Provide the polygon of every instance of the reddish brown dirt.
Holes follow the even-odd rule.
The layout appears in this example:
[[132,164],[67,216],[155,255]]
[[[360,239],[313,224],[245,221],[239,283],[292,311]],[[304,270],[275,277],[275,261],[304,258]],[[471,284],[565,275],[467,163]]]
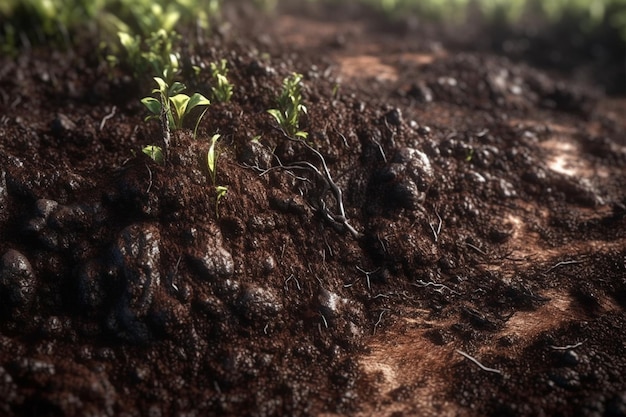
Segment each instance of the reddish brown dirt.
[[[247,9],[228,9],[226,26],[188,54],[202,64],[226,57],[235,91],[232,102],[210,107],[195,141],[188,130],[176,133],[167,163],[161,167],[139,152],[144,145],[161,143],[159,125],[146,122],[138,100],[150,91],[81,51],[63,52],[37,49],[0,62],[0,415],[31,416],[140,415],[489,416],[626,416],[626,99],[606,97],[598,88],[485,51],[460,51],[429,31],[395,30],[366,19],[343,19],[330,9],[313,16],[294,13],[258,19]],[[282,135],[265,110],[274,106],[282,79],[294,70],[305,74],[304,96],[309,112],[302,125],[342,194],[346,220],[358,233],[349,233],[340,215],[339,201],[329,189],[321,158],[311,149]],[[217,211],[205,161],[210,135],[221,133],[217,183],[229,188]],[[208,94],[207,70],[191,86]]]

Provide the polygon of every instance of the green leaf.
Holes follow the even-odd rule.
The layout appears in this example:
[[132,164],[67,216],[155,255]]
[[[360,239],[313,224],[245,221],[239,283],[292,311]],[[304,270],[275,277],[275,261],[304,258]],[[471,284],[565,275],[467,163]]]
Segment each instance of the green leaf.
[[197,106],[202,106],[202,105],[206,106],[210,105],[210,101],[200,93],[194,93],[189,100],[189,102],[187,106],[187,112],[191,111],[191,110]]
[[162,148],[158,146],[152,145],[148,145],[142,149],[142,152],[147,155],[157,163],[159,164],[163,163],[164,158],[163,155]]
[[197,131],[200,123],[202,119],[208,110],[208,106],[200,115],[197,120],[195,125],[193,134],[193,138],[196,139],[197,135]]
[[166,95],[168,92],[168,86],[166,82],[163,79],[159,77],[153,77],[156,82],[159,88],[154,90],[153,91],[153,92],[157,92],[163,94],[161,95]]
[[179,82],[174,82],[170,88],[169,87],[168,95],[171,96],[175,95],[179,93],[180,93],[186,89],[186,86],[183,84]]
[[178,71],[180,66],[179,61],[179,57],[178,53],[170,53],[169,56],[169,64],[172,69],[173,72],[177,72]]
[[266,111],[275,118],[274,119],[278,122],[279,125],[283,126],[285,123],[285,118],[283,114],[280,110],[276,109],[270,109]]
[[131,36],[129,33],[123,32],[118,32],[118,37],[121,45],[131,54],[134,52],[139,50],[139,38]]
[[162,20],[162,27],[166,29],[167,30],[171,30],[174,28],[180,17],[180,13],[173,11],[169,10],[164,14],[164,18]]
[[225,196],[228,190],[228,188],[224,186],[217,186],[215,187],[217,194],[217,199],[219,200],[224,196]]
[[159,101],[152,97],[146,97],[141,100],[141,102],[152,114],[156,115],[160,115],[162,108],[160,101]]
[[215,208],[216,215],[219,219],[219,213],[218,209],[219,201],[226,195],[228,190],[227,187],[223,186],[215,186],[216,193]]
[[187,112],[187,107],[190,100],[190,97],[185,94],[181,93],[169,98],[172,104],[173,104],[175,109],[178,121],[177,128],[181,128],[184,117]]
[[215,184],[216,178],[216,171],[217,157],[215,149],[216,144],[221,135],[215,134],[211,139],[211,144],[209,150],[207,154],[207,164],[208,168],[213,184]]

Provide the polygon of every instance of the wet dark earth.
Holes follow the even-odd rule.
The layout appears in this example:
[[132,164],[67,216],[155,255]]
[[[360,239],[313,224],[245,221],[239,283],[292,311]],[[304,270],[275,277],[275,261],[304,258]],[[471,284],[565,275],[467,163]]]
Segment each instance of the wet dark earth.
[[[162,143],[158,122],[147,122],[139,100],[152,90],[82,50],[35,49],[0,61],[0,415],[15,416],[307,416],[625,416],[626,404],[626,100],[593,83],[488,50],[460,50],[432,31],[373,25],[371,19],[340,19],[331,9],[312,16],[295,12],[254,19],[246,9],[232,8],[226,25],[186,54],[202,65],[226,58],[235,89],[232,102],[211,105],[194,140],[190,130],[176,131],[166,164],[160,166],[141,152],[143,146]],[[304,74],[304,99],[309,111],[301,126],[309,133],[308,143],[287,138],[266,111],[274,106],[283,78],[295,71]],[[212,134],[220,133],[217,183],[229,189],[218,205],[205,160]],[[207,71],[188,83],[198,91],[209,92]]]

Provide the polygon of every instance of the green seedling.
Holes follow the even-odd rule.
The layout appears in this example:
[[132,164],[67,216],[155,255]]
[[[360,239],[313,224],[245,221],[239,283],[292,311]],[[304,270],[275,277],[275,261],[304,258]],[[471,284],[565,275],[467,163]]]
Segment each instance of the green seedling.
[[122,49],[122,53],[118,55],[112,54],[107,57],[108,61],[114,66],[123,61],[132,69],[135,78],[140,79],[145,73],[150,73],[164,80],[167,84],[171,84],[175,76],[180,73],[180,57],[178,53],[174,51],[174,43],[181,37],[175,32],[167,32],[163,29],[159,29],[148,36],[145,40],[139,35],[131,35],[130,30],[118,32],[118,39]]
[[215,188],[216,192],[216,196],[215,209],[217,217],[219,218],[219,210],[218,212],[219,201],[226,195],[228,190],[227,187],[223,186],[216,186]]
[[211,144],[209,150],[207,154],[207,164],[210,176],[213,186],[216,186],[216,179],[217,161],[219,156],[216,150],[216,144],[219,139],[221,135],[215,134],[211,139]]
[[154,2],[138,1],[136,5],[130,9],[130,11],[141,34],[146,36],[157,31],[162,30],[169,32],[173,31],[181,16],[180,11],[172,4],[165,5],[165,2]]
[[211,144],[209,150],[207,154],[207,165],[211,181],[214,187],[216,192],[215,211],[217,216],[219,217],[218,206],[220,201],[226,194],[228,189],[224,186],[220,186],[216,185],[217,162],[219,155],[217,152],[216,147],[217,142],[221,136],[219,134],[215,134],[211,139]]
[[228,71],[227,62],[224,58],[217,63],[211,63],[210,66],[211,73],[215,84],[212,88],[213,99],[219,102],[229,102],[233,93],[233,85],[229,81],[227,77]]
[[301,85],[303,76],[294,72],[291,76],[284,79],[282,92],[277,101],[278,108],[267,110],[268,113],[273,117],[289,137],[298,137],[305,140],[309,134],[307,132],[300,130],[300,116],[307,113],[307,108],[302,104]]
[[[145,97],[141,101],[151,114],[145,120],[158,118],[162,120],[164,124],[167,124],[167,129],[176,130],[182,128],[185,117],[195,108],[199,106],[206,106],[210,105],[210,101],[200,93],[195,93],[190,96],[181,92],[185,90],[185,85],[179,82],[175,82],[170,86],[166,81],[159,77],[153,77],[158,86],[152,92],[159,95],[159,99],[152,97]],[[194,138],[196,134],[198,126],[200,122],[207,110],[206,108],[197,119],[194,130]]]
[[81,30],[94,30],[97,26],[97,21],[105,5],[105,0],[97,0],[91,1],[79,0],[56,1],[52,0],[2,0],[0,7],[0,43],[3,48],[17,48],[20,44],[25,47],[29,47],[35,44],[47,43],[65,47],[69,49],[73,46],[74,35]]
[[153,145],[150,145],[143,148],[142,152],[147,155],[157,163],[162,164],[164,160],[164,157],[163,152],[161,147]]
[[121,0],[127,4],[130,14],[126,19],[132,21],[141,34],[145,36],[159,29],[172,30],[181,22],[188,25],[193,24],[204,29],[208,29],[211,18],[217,15],[220,10],[220,0],[180,0],[176,1],[164,0]]
[[145,66],[148,66],[156,76],[161,76],[167,83],[171,84],[175,76],[180,73],[180,58],[179,53],[174,51],[174,43],[180,39],[180,35],[173,31],[167,31],[163,29],[159,29],[149,35],[145,42],[147,46],[148,50],[140,54]]

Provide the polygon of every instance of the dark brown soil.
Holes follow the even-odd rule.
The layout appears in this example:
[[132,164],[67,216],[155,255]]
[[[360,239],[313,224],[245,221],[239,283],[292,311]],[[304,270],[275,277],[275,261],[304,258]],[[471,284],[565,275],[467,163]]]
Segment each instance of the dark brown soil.
[[[231,103],[212,105],[195,141],[188,130],[176,133],[167,163],[161,167],[141,153],[142,146],[161,143],[159,124],[145,122],[140,100],[153,87],[136,83],[79,48],[70,52],[36,49],[0,63],[0,415],[15,416],[335,416],[626,416],[626,99],[606,96],[600,88],[571,78],[558,69],[539,69],[492,52],[449,47],[443,34],[423,28],[392,28],[364,19],[341,18],[331,9],[312,16],[293,12],[261,19],[245,8],[231,8],[225,26],[189,54],[200,64],[227,58],[236,92]],[[309,112],[303,123],[313,149],[285,137],[264,110],[273,107],[283,78],[294,70],[305,74],[304,98]],[[221,133],[217,183],[229,187],[216,212],[215,195],[205,164],[210,136]],[[191,87],[208,93],[208,70]],[[325,170],[343,194],[340,202]]]

